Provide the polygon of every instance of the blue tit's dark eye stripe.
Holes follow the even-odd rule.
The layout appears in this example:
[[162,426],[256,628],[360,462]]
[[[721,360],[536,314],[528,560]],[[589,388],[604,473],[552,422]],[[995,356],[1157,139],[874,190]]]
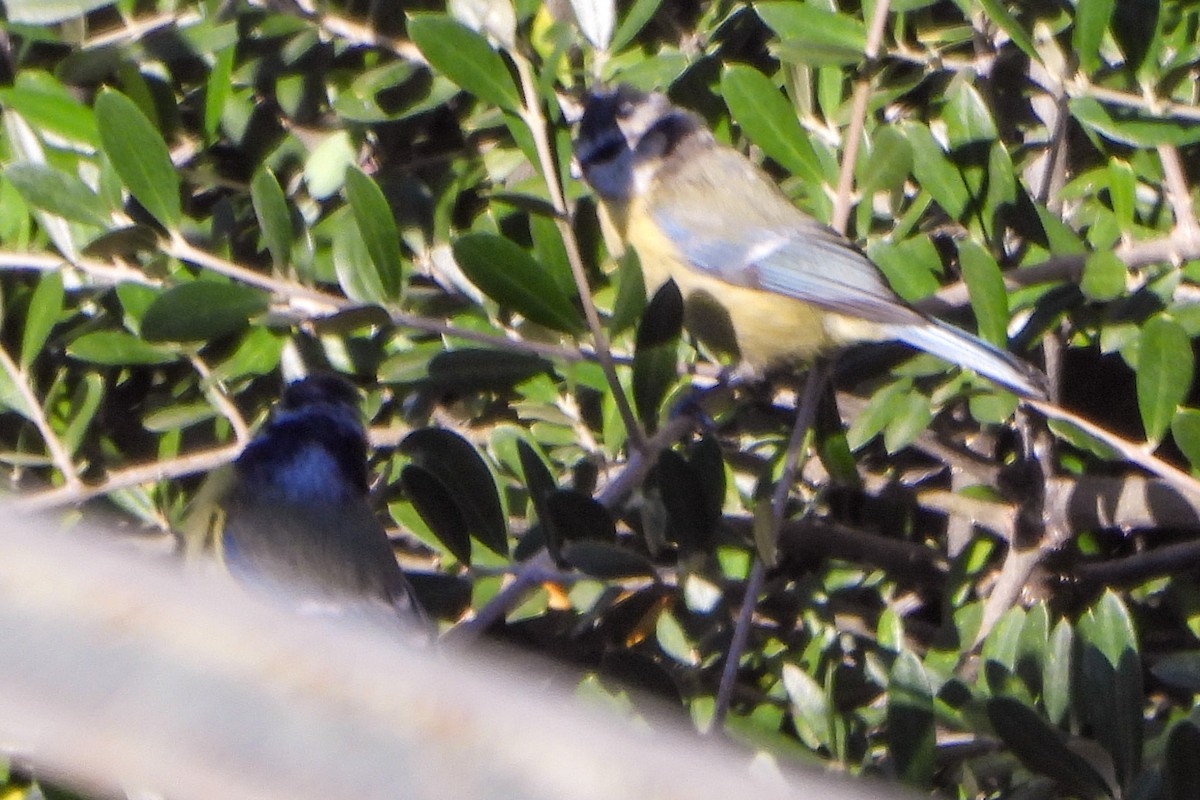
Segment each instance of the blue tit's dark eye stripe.
[[627,147],[623,137],[615,136],[610,136],[590,147],[581,160],[584,165],[598,164],[610,161],[618,157]]

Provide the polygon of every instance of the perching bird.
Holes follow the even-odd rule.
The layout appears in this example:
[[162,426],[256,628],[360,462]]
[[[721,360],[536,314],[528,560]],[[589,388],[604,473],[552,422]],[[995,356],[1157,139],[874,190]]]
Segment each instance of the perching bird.
[[336,613],[349,612],[382,620],[396,614],[409,627],[428,633],[428,624],[368,499],[367,437],[359,415],[359,397],[352,386],[332,374],[307,377],[287,386],[268,424],[235,461],[232,485],[224,505],[226,518],[221,542],[225,561],[233,575],[249,585],[289,593],[306,607]]
[[758,372],[801,366],[819,356],[859,342],[896,340],[977,372],[1022,396],[1045,398],[1045,376],[1030,365],[972,335],[916,311],[895,295],[876,266],[843,236],[796,209],[766,173],[737,151],[717,142],[698,117],[671,104],[665,95],[624,87],[592,93],[586,101],[574,152],[582,173],[640,258],[648,294],[673,278],[685,301],[685,325],[704,344]]

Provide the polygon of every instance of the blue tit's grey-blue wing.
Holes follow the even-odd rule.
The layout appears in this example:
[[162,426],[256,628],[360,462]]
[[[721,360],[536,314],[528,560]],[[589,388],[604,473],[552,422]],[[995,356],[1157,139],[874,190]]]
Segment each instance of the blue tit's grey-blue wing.
[[680,208],[658,207],[651,212],[656,223],[694,268],[732,284],[772,292],[806,302],[830,312],[881,324],[913,324],[924,317],[902,303],[872,262],[864,254],[831,229],[792,210],[794,216],[786,225],[772,226],[755,225],[739,226],[719,222],[688,219],[688,213]]

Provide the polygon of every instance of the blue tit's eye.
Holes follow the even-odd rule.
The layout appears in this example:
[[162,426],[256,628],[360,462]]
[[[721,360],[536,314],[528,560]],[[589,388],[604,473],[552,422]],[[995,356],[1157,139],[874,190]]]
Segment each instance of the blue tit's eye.
[[617,158],[626,148],[624,141],[616,138],[610,138],[588,154],[587,163],[592,164],[607,162]]

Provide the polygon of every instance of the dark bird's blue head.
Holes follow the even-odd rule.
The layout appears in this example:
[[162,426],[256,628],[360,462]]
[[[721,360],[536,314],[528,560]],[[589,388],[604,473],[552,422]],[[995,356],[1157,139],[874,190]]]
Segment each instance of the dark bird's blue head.
[[246,490],[262,493],[261,499],[297,504],[336,503],[368,494],[367,455],[368,443],[358,410],[359,396],[352,386],[335,375],[315,375],[294,382],[287,387],[268,425],[247,447],[235,464]]

